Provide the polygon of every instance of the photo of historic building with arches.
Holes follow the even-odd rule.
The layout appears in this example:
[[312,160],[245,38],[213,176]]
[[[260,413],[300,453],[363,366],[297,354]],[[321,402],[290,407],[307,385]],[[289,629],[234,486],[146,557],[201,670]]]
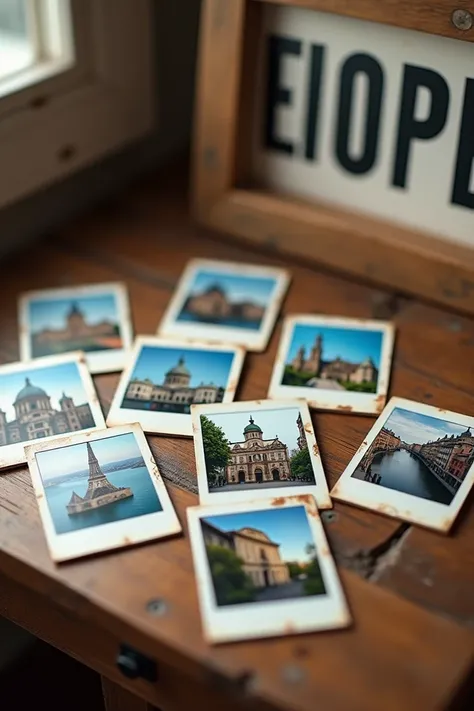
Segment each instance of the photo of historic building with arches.
[[297,507],[265,509],[209,516],[201,518],[201,528],[214,589],[215,601],[218,607],[247,603],[258,603],[317,595],[324,595],[326,591],[305,507]]
[[201,415],[200,421],[209,492],[222,492],[222,486],[229,492],[250,489],[262,490],[266,488],[304,486],[315,484],[315,477],[302,420],[300,410],[296,408],[279,408],[274,410],[262,409],[254,413],[242,411]]
[[332,390],[376,393],[381,359],[383,335],[382,331],[330,326],[317,326],[298,323],[294,328],[285,361],[285,366],[281,383],[285,385]]
[[353,478],[432,501],[448,505],[451,503],[474,462],[474,433],[471,428],[452,422],[396,407],[387,419],[377,434],[352,475]]
[[96,425],[82,380],[76,363],[72,362],[37,368],[33,365],[25,365],[24,369],[0,374],[0,447],[94,427]]

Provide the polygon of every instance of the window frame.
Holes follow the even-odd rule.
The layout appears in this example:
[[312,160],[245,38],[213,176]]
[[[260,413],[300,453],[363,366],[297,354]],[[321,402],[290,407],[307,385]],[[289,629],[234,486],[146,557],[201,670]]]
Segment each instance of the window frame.
[[154,67],[151,0],[114,0],[112,12],[110,0],[70,0],[75,49],[75,63],[69,68],[58,66],[54,73],[54,59],[45,64],[45,77],[23,89],[0,98],[0,166],[8,166],[8,171],[0,171],[0,209],[76,171],[124,145],[147,135],[155,126],[155,112],[153,87]]

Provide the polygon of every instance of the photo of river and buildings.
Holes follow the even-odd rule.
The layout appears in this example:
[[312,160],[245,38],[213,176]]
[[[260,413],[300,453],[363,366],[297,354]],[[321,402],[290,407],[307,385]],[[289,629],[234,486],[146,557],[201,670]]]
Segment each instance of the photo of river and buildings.
[[199,270],[195,276],[190,286],[189,293],[177,318],[178,322],[207,323],[222,326],[258,331],[276,288],[278,283],[276,278],[271,277],[241,276],[237,274],[229,274],[217,271]]
[[88,442],[37,452],[36,458],[52,520],[57,534],[67,533],[162,511],[162,506],[134,434],[126,433]]
[[474,435],[470,428],[438,418],[399,408],[395,408],[367,450],[352,476],[363,481],[443,504],[449,505],[452,501],[474,461]]

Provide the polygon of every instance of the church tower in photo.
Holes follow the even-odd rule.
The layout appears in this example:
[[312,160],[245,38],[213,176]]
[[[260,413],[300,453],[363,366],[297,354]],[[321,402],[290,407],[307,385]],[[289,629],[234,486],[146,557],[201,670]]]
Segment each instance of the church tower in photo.
[[69,515],[78,514],[114,503],[119,500],[134,496],[132,490],[128,487],[116,487],[109,481],[103,472],[89,442],[87,442],[89,474],[87,491],[84,497],[81,497],[74,491],[66,508]]

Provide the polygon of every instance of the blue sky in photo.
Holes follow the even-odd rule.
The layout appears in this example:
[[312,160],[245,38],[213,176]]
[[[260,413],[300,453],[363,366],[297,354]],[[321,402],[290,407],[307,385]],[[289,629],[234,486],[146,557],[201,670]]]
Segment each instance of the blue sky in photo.
[[7,374],[0,374],[0,408],[6,412],[8,422],[15,418],[13,403],[18,393],[25,385],[25,378],[29,378],[32,385],[42,388],[51,398],[51,403],[54,409],[59,409],[59,400],[64,392],[73,399],[76,405],[85,403],[87,398],[76,363],[68,363],[45,367],[25,366],[24,370]]
[[[88,456],[86,442],[36,453],[36,460],[43,481],[48,481],[56,477],[74,473],[88,468]],[[134,457],[142,457],[134,433],[121,434],[90,442],[93,451],[97,458],[100,465],[118,462]]]
[[247,411],[222,413],[214,414],[205,414],[210,420],[223,429],[227,438],[233,443],[244,440],[243,430],[249,423],[250,416],[252,416],[255,422],[262,430],[264,439],[273,439],[278,435],[281,442],[287,446],[290,451],[297,448],[297,440],[299,432],[296,422],[300,411],[295,408],[289,408],[270,410],[260,410],[256,407]]
[[445,420],[414,412],[400,408],[395,408],[392,413],[386,421],[384,426],[391,430],[404,441],[409,444],[416,443],[425,443],[429,441],[433,441],[441,437],[461,434],[467,430],[466,425],[459,425]]
[[293,335],[286,360],[287,363],[295,358],[298,350],[301,346],[305,346],[307,357],[314,343],[317,336],[321,335],[323,340],[322,347],[322,356],[324,361],[331,361],[338,357],[344,360],[354,363],[360,363],[368,357],[372,359],[376,367],[380,368],[380,361],[383,333],[379,331],[326,327],[299,324],[294,327]]
[[273,292],[276,286],[277,282],[275,278],[263,278],[251,276],[241,276],[228,274],[217,271],[199,270],[196,274],[190,286],[189,293],[193,295],[200,293],[217,284],[226,291],[228,299],[233,302],[250,301],[265,307],[269,304]]
[[70,310],[72,303],[76,303],[83,313],[88,324],[95,324],[105,320],[118,324],[118,312],[115,293],[95,296],[83,296],[76,298],[62,298],[37,299],[29,303],[29,322],[32,332],[36,333],[45,329],[52,329],[57,330],[65,327],[67,314]]
[[224,351],[201,351],[193,349],[157,346],[143,346],[132,374],[132,378],[141,379],[149,379],[156,384],[160,384],[164,382],[166,372],[178,364],[179,357],[184,356],[185,364],[191,374],[190,386],[193,387],[202,383],[209,384],[213,383],[219,386],[226,387],[234,356],[234,352]]
[[213,516],[207,516],[203,520],[224,531],[238,530],[245,527],[250,527],[263,531],[274,542],[280,544],[280,553],[283,561],[308,562],[311,558],[305,551],[306,545],[314,542],[304,506],[294,506],[296,507],[281,508],[277,507],[272,509],[230,514],[221,514]]

